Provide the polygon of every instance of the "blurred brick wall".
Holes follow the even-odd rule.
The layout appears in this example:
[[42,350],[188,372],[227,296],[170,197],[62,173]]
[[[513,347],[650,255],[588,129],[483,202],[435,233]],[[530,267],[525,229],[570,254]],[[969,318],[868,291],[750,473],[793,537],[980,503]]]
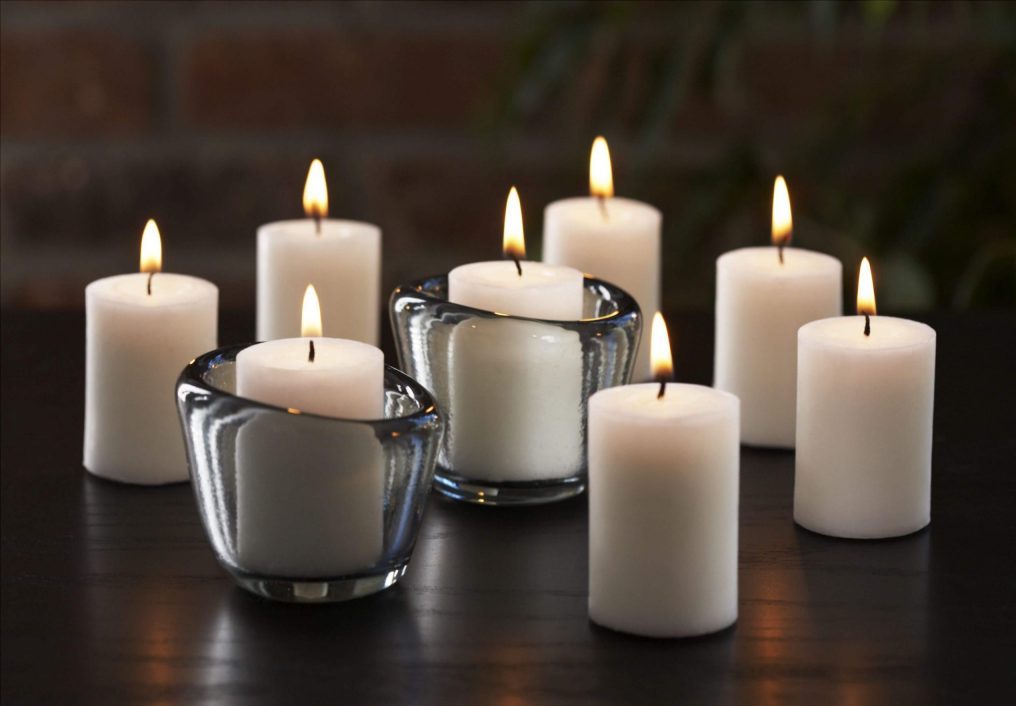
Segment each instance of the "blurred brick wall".
[[[152,215],[163,232],[166,269],[205,276],[221,285],[224,306],[254,306],[254,230],[263,222],[300,216],[303,180],[311,158],[322,157],[328,174],[332,216],[375,221],[384,229],[384,286],[476,259],[498,257],[504,196],[510,183],[520,186],[532,252],[539,253],[542,209],[552,199],[584,193],[589,143],[601,131],[611,140],[618,194],[649,200],[665,212],[665,300],[672,306],[709,307],[715,255],[731,247],[767,241],[770,182],[777,171],[788,173],[800,244],[843,256],[849,274],[861,253],[873,251],[900,272],[883,285],[904,307],[949,306],[962,277],[936,272],[936,260],[913,255],[944,236],[933,225],[914,231],[889,201],[907,188],[900,166],[926,163],[959,129],[972,130],[986,156],[970,180],[998,180],[993,153],[1012,147],[1011,107],[1011,96],[993,96],[999,73],[1012,69],[1012,12],[981,7],[969,12],[922,6],[876,28],[850,8],[757,3],[590,5],[414,3],[5,3],[2,7],[2,123],[0,127],[2,298],[4,306],[81,306],[83,284],[100,276],[135,269],[141,226]],[[1004,250],[1012,233],[1012,193],[1000,187],[973,236]],[[912,91],[915,72],[931,75],[933,90]]]

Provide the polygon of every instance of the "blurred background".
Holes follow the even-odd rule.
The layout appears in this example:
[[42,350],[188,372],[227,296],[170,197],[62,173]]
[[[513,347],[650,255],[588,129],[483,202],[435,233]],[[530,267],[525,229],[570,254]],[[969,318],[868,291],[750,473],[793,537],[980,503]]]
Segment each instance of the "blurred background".
[[302,216],[302,187],[310,159],[322,157],[328,177],[332,216],[376,222],[384,231],[384,287],[470,261],[499,257],[504,200],[511,183],[520,187],[531,259],[539,256],[543,206],[556,198],[586,194],[589,144],[601,132],[610,141],[617,194],[652,202],[664,213],[664,302],[668,309],[708,309],[712,306],[715,256],[731,248],[768,242],[772,181],[777,172],[787,176],[794,210],[796,245],[840,256],[851,293],[862,253],[872,257],[881,312],[1016,308],[1016,3],[829,1],[816,2],[592,3],[145,2],[3,3],[0,249],[3,307],[80,308],[88,280],[136,269],[141,231],[148,216],[162,229],[166,270],[205,276],[220,285],[224,307],[254,309],[255,229],[264,222]]

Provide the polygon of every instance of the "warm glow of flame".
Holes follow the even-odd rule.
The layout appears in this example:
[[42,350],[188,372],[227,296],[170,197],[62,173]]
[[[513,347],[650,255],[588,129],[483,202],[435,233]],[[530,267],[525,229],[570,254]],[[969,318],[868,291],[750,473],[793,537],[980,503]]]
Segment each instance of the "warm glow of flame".
[[604,198],[613,197],[614,191],[610,155],[606,139],[599,135],[593,142],[590,157],[590,192],[592,196]]
[[142,235],[140,253],[140,272],[147,273],[151,273],[160,272],[162,267],[162,250],[160,233],[154,219],[148,219]]
[[773,195],[772,218],[771,232],[773,245],[787,245],[791,239],[793,227],[790,200],[787,185],[784,177],[780,174],[775,181]]
[[301,329],[301,336],[306,337],[318,337],[322,336],[322,326],[320,305],[317,293],[313,285],[308,285],[305,291],[302,306]]
[[507,200],[505,212],[503,238],[503,251],[505,256],[518,260],[525,260],[525,245],[521,205],[517,189],[513,186],[510,191]]
[[863,314],[876,315],[876,304],[873,283],[873,279],[869,262],[867,257],[864,257],[861,263],[858,280],[857,299],[857,314]]
[[654,315],[651,327],[651,369],[654,380],[663,382],[673,379],[673,363],[669,337],[666,325],[661,313],[657,311]]
[[304,210],[307,217],[319,219],[328,217],[328,196],[327,187],[323,165],[319,159],[314,159],[311,164],[307,175],[303,197]]

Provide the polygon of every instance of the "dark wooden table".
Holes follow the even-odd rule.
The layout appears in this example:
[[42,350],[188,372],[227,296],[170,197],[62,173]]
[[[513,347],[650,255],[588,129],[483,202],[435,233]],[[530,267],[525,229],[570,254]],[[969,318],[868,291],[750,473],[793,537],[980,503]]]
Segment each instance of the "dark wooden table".
[[[932,528],[903,539],[864,543],[823,538],[791,523],[793,454],[744,449],[742,456],[740,620],[732,630],[687,642],[638,639],[600,629],[587,621],[586,499],[532,509],[469,508],[433,497],[408,575],[397,587],[374,597],[328,607],[274,604],[243,593],[217,565],[203,534],[189,486],[138,488],[96,480],[82,471],[83,319],[81,314],[7,313],[2,320],[2,691],[4,704],[334,703],[509,704],[538,703],[799,703],[803,704],[1016,703],[1016,423],[1016,316],[958,315],[928,317],[939,333]],[[712,345],[709,315],[671,317],[678,378],[709,381]],[[222,342],[239,341],[251,335],[252,315],[223,315]]]

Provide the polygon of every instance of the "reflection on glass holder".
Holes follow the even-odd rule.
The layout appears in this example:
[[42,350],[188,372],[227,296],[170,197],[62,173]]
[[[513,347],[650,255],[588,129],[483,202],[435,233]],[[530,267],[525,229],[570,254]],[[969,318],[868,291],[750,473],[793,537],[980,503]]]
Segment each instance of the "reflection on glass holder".
[[588,397],[600,389],[626,383],[630,377],[641,333],[642,315],[634,299],[620,288],[598,279],[585,277],[584,319],[577,321],[551,321],[508,316],[448,302],[446,275],[424,279],[398,287],[390,298],[390,310],[401,368],[433,392],[444,414],[448,430],[441,447],[434,484],[439,491],[454,499],[487,505],[517,505],[553,502],[577,495],[586,488],[585,438]]
[[385,419],[365,421],[330,418],[280,408],[235,396],[235,358],[248,344],[219,349],[201,356],[185,368],[176,385],[177,400],[186,443],[191,477],[203,523],[219,562],[244,589],[271,599],[301,602],[339,601],[370,594],[391,586],[405,573],[416,539],[432,478],[443,425],[430,392],[408,376],[389,366],[384,375]]

